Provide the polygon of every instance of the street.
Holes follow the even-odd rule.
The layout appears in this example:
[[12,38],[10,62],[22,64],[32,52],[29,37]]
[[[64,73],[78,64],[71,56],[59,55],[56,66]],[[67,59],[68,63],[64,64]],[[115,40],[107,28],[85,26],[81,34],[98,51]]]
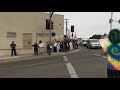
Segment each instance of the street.
[[78,51],[77,52],[67,53],[64,54],[64,53],[58,55],[45,57],[43,58],[28,58],[28,59],[14,62],[2,63],[0,63],[0,78],[106,78],[106,68],[107,58],[102,56],[104,55],[103,54],[102,49],[87,49],[86,47],[82,47],[80,46]]

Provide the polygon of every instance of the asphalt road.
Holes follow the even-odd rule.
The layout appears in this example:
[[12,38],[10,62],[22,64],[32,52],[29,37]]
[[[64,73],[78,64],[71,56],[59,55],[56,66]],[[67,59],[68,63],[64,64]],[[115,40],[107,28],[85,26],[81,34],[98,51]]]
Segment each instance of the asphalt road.
[[63,53],[55,56],[51,56],[42,58],[29,58],[23,61],[21,57],[21,62],[20,60],[15,62],[4,63],[0,63],[0,78],[106,78],[106,68],[107,58],[103,57],[103,54],[102,49],[88,49],[84,47],[79,47],[79,51],[77,52],[63,54],[65,53]]

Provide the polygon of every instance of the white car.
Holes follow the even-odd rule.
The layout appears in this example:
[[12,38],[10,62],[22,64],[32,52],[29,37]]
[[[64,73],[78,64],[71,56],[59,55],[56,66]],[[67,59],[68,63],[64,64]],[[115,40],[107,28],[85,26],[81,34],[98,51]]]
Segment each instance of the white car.
[[102,48],[100,41],[97,39],[89,39],[86,44],[86,47],[89,48]]
[[89,39],[82,39],[81,45],[84,46],[86,46],[86,44],[88,40]]

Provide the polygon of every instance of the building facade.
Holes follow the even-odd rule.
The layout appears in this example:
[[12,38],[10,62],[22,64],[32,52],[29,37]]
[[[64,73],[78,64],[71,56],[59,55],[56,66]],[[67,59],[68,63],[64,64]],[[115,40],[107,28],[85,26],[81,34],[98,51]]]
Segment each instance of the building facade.
[[[13,40],[16,43],[17,47],[17,54],[29,54],[33,53],[33,49],[31,45],[32,43],[33,45],[36,41],[38,44],[39,40],[41,40],[46,44],[47,41],[49,41],[49,30],[46,30],[46,19],[49,19],[49,13],[39,12],[0,12],[0,56],[10,55],[11,51],[10,50],[10,45]],[[63,38],[64,32],[64,15],[53,14],[52,19],[52,20],[54,24],[54,29],[50,32],[53,32],[57,35],[51,38],[53,39],[51,40],[56,39],[61,40]],[[31,44],[27,43],[30,42]]]

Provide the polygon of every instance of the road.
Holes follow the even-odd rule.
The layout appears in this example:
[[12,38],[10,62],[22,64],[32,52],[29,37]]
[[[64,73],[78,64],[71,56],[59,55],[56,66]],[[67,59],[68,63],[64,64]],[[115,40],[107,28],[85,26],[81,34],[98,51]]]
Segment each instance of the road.
[[103,54],[102,49],[88,49],[84,47],[79,47],[79,51],[78,52],[70,53],[63,53],[55,56],[51,56],[42,58],[29,58],[25,60],[20,60],[15,62],[3,63],[0,64],[0,78],[106,78],[106,68],[107,58],[103,57]]

